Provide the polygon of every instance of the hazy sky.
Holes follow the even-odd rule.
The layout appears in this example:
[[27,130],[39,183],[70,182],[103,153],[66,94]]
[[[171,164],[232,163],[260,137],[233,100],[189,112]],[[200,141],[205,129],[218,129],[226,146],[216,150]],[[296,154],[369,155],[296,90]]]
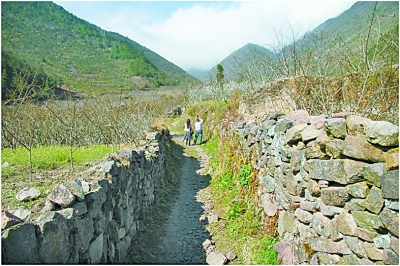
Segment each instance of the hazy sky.
[[301,0],[281,1],[262,1],[117,1],[54,1],[69,12],[108,31],[116,32],[133,40],[155,52],[169,61],[186,70],[193,68],[205,70],[210,69],[234,51],[249,43],[254,43],[268,48],[277,45],[276,31],[280,37],[285,37],[287,44],[291,42],[293,33],[299,39],[305,32],[315,28],[320,24],[331,18],[336,17],[352,6],[357,1],[330,1],[326,0],[310,1]]

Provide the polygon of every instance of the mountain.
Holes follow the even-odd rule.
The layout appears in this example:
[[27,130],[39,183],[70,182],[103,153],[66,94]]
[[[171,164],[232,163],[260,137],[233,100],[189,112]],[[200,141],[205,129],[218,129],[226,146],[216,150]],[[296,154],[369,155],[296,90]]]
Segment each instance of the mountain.
[[[324,35],[342,39],[349,50],[358,50],[360,42],[364,42],[367,37],[367,33],[370,32],[370,42],[373,42],[376,37],[377,30],[379,30],[379,34],[383,35],[388,34],[398,34],[399,1],[379,1],[377,2],[369,1],[367,2],[356,2],[352,7],[345,11],[337,17],[329,19],[310,32],[306,33],[301,39],[293,43],[296,44],[302,43],[304,45],[308,44],[311,45],[317,39]],[[323,41],[319,41],[319,45],[327,46],[331,38],[327,38]]]
[[[241,77],[248,67],[258,64],[266,58],[274,58],[276,55],[268,49],[263,47],[256,44],[248,43],[239,49],[233,52],[219,63],[224,69],[224,80],[227,81],[236,79]],[[205,73],[200,80],[209,80],[212,78],[214,78],[217,72],[217,65],[210,70]]]
[[398,25],[399,7],[399,1],[365,1],[363,2],[357,2],[350,8],[337,17],[329,19],[316,28],[311,32],[317,33],[324,32],[328,32],[333,35],[349,36],[357,39],[359,31],[366,28],[371,23],[371,16],[376,4],[375,14],[379,20],[380,27],[385,30],[389,30]]
[[[398,27],[399,8],[399,2],[395,1],[385,1],[371,2],[357,2],[350,8],[337,17],[329,19],[311,31],[305,34],[297,40],[277,51],[277,55],[265,48],[254,44],[248,44],[231,54],[219,63],[223,66],[226,81],[240,77],[246,72],[246,68],[250,66],[257,67],[260,73],[269,74],[268,69],[261,69],[265,65],[269,65],[275,57],[278,61],[284,58],[287,60],[293,55],[293,51],[306,53],[312,49],[317,50],[315,47],[329,51],[333,55],[345,46],[346,49],[359,52],[360,46],[360,42],[365,42],[366,36],[369,26],[372,25],[373,31],[371,31],[370,46],[376,38],[375,31],[380,28],[380,33],[384,37],[388,35],[397,35],[398,40],[399,26]],[[200,80],[209,80],[216,77],[216,65],[204,75]],[[369,48],[368,55],[375,52],[379,45],[383,45],[381,42]],[[341,41],[341,47],[332,43],[334,38]],[[387,51],[398,51],[398,49],[387,49]],[[371,19],[374,14],[374,18],[371,25]],[[388,64],[395,64],[395,62],[388,62]],[[281,66],[285,62],[280,62]]]
[[186,71],[188,72],[188,73],[194,77],[196,77],[198,79],[202,79],[205,74],[207,71],[208,70],[198,69],[193,68]]
[[2,93],[3,99],[16,90],[25,90],[32,87],[41,88],[64,85],[72,90],[100,93],[110,91],[116,91],[156,87],[162,85],[178,85],[197,80],[180,68],[154,52],[127,38],[116,33],[106,31],[84,20],[78,18],[61,7],[51,2],[2,2],[1,7],[2,18],[1,22],[2,30]]

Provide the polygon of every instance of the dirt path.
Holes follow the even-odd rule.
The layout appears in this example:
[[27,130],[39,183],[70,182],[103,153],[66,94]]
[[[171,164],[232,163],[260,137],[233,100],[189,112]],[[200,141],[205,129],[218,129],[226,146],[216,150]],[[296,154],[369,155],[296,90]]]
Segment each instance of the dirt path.
[[[181,168],[181,174],[179,191],[173,203],[172,209],[164,228],[164,233],[159,242],[159,252],[155,263],[160,264],[206,264],[205,253],[202,247],[202,243],[209,238],[209,233],[205,228],[207,221],[201,218],[204,212],[201,191],[209,185],[210,176],[205,175],[205,168],[208,164],[209,158],[199,146],[184,146],[184,156]],[[196,149],[199,155],[199,159],[193,158],[188,153],[190,149]],[[182,142],[182,137],[176,134],[173,138],[175,142]]]

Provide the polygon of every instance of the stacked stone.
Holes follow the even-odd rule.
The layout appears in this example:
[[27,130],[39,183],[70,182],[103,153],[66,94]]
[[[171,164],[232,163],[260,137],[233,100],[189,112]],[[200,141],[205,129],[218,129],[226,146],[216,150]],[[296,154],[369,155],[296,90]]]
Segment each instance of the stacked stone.
[[[64,185],[57,186],[48,197],[45,206],[40,213],[32,213],[19,218],[17,213],[11,214],[2,213],[2,234],[2,263],[9,264],[101,264],[112,263],[121,264],[125,262],[128,249],[140,226],[140,218],[144,216],[149,206],[153,204],[156,190],[166,179],[165,167],[166,145],[170,138],[169,133],[159,132],[155,132],[147,134],[147,144],[143,147],[121,151],[105,161],[82,173],[82,178],[76,179]],[[92,180],[90,183],[84,180]]]
[[278,215],[278,230],[281,241],[275,247],[283,264],[399,264],[399,155],[398,126],[384,121],[375,121],[355,115],[337,114],[330,118],[323,116],[310,116],[307,111],[299,110],[287,116],[279,112],[273,112],[259,122],[232,122],[227,128],[223,135],[235,134],[241,136],[245,151],[259,173],[259,186],[258,195],[266,214],[270,216]]

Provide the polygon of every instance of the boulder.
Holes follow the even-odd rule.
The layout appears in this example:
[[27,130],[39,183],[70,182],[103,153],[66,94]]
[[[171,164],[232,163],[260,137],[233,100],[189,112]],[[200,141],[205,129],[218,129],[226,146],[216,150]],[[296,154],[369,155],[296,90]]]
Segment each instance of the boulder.
[[222,265],[226,263],[227,262],[227,258],[219,251],[212,251],[214,252],[210,252],[206,258],[206,261],[208,265]]
[[278,229],[279,235],[283,235],[286,232],[293,233],[298,231],[298,222],[294,214],[288,211],[282,211],[279,213],[278,224]]
[[303,223],[308,224],[312,221],[313,217],[313,215],[311,213],[300,208],[297,208],[294,214],[297,218],[297,219]]
[[386,167],[387,170],[398,169],[399,167],[399,148],[395,148],[390,150],[384,154],[385,159]]
[[319,237],[315,231],[309,226],[302,223],[299,223],[298,225],[298,229],[300,236],[302,239],[311,238],[315,238]]
[[300,132],[302,141],[305,142],[316,139],[319,136],[323,135],[325,132],[325,130],[321,129],[317,129],[314,125],[310,125],[305,128],[305,129]]
[[125,238],[123,239],[122,239],[115,244],[115,262],[118,264],[122,264],[125,262],[127,254],[128,248],[128,244]]
[[327,237],[329,237],[331,234],[332,228],[332,224],[331,220],[323,215],[322,213],[318,212],[312,215],[311,225],[314,230],[320,235]]
[[285,132],[289,129],[294,125],[292,120],[283,119],[279,119],[276,123],[274,131],[276,133],[281,132]]
[[329,136],[336,138],[344,139],[345,138],[347,134],[346,121],[344,118],[329,118],[331,119],[327,119],[324,124],[327,132]]
[[63,185],[59,185],[49,194],[47,198],[51,201],[63,207],[70,207],[75,201],[75,196]]
[[345,255],[341,257],[338,263],[340,265],[360,265],[362,264],[357,256],[353,254],[349,254],[351,255]]
[[321,194],[321,188],[320,186],[315,180],[311,179],[308,181],[307,188],[309,192],[312,196],[320,196]]
[[329,188],[325,188],[321,189],[321,198],[324,204],[334,206],[345,206],[345,203],[349,201],[350,199],[349,195],[347,191],[346,187],[327,187]]
[[27,264],[40,264],[39,255],[39,246],[35,231],[35,225],[31,223],[22,223],[10,228],[9,228],[2,232],[2,264],[18,264],[22,265]]
[[345,236],[344,238],[346,243],[354,254],[355,254],[359,257],[366,257],[366,252],[362,241],[360,241],[357,237]]
[[79,199],[82,200],[84,200],[85,197],[83,187],[80,179],[74,179],[66,184],[65,187],[74,195]]
[[365,136],[365,130],[366,126],[372,122],[372,120],[368,118],[363,117],[356,115],[349,115],[346,120],[347,130],[349,135],[358,136]]
[[347,159],[320,160],[310,159],[307,163],[307,167],[309,171],[310,178],[321,180],[333,181],[342,184],[349,184],[364,180],[363,179],[361,174],[362,168],[368,164],[363,162]]
[[334,206],[324,204],[322,200],[320,198],[319,201],[319,205],[321,213],[325,216],[329,216],[332,217],[336,215],[337,214],[341,213],[343,210],[342,208]]
[[368,242],[373,242],[373,239],[379,235],[377,232],[375,232],[362,228],[356,228],[356,236],[361,239]]
[[290,115],[285,116],[286,121],[287,120],[298,121],[302,121],[306,123],[307,123],[310,117],[308,111],[304,110],[295,110],[297,111],[293,111]]
[[310,238],[309,241],[311,247],[314,251],[327,253],[332,254],[343,254],[343,255],[347,254],[351,254],[352,252],[349,248],[345,241],[334,242],[333,240],[320,236],[322,237],[316,238]]
[[[90,264],[98,264],[100,263],[102,258],[103,244],[103,233],[99,234],[96,239],[90,244],[89,249],[89,256]],[[122,263],[125,261],[119,261]]]
[[262,205],[265,213],[269,216],[273,216],[277,213],[278,207],[278,205],[274,199],[271,194],[263,194],[261,197]]
[[310,117],[310,124],[314,126],[318,129],[320,129],[324,128],[324,123],[327,117],[325,115],[321,115],[319,116],[314,116]]
[[333,254],[329,254],[321,252],[315,252],[310,261],[310,265],[331,265],[338,264],[340,260],[341,257],[339,255]]
[[232,252],[229,252],[226,254],[226,258],[230,261],[232,261],[236,259],[237,255],[236,254]]
[[396,170],[392,170],[385,173],[381,176],[379,180],[380,180],[381,188],[383,193],[383,197],[386,199],[394,199],[398,200],[399,198],[399,171],[398,169]]
[[352,215],[348,213],[342,213],[338,215],[336,221],[336,226],[339,232],[343,233],[344,235],[351,236],[356,236],[357,234],[357,225]]
[[365,198],[367,197],[370,190],[367,184],[367,182],[363,181],[365,182],[360,182],[346,186],[348,193],[355,198]]
[[378,188],[373,186],[370,191],[365,201],[364,206],[365,206],[367,210],[371,211],[372,213],[379,214],[379,213],[383,206],[384,202],[383,194],[382,193],[381,189]]
[[390,235],[388,234],[386,235],[379,235],[372,240],[377,248],[385,249],[389,249],[390,247]]
[[212,244],[211,240],[207,239],[202,243],[202,245],[204,250],[207,250],[209,246],[213,245]]
[[384,204],[386,208],[387,206],[387,208],[392,210],[399,211],[399,201],[397,200],[385,199],[385,203]]
[[352,215],[358,227],[360,227],[366,229],[370,231],[379,231],[383,229],[384,229],[384,225],[381,220],[381,219],[378,215],[365,211],[352,211]]
[[89,246],[89,244],[92,240],[93,235],[94,231],[93,226],[93,220],[86,216],[75,220],[75,223],[76,233],[74,237],[77,249],[82,250],[88,250]]
[[278,255],[278,261],[281,261],[281,264],[286,265],[290,265],[295,264],[295,259],[293,255],[293,251],[290,245],[288,245],[285,241],[281,241],[273,246],[276,251],[277,251]]
[[352,198],[350,201],[345,204],[345,208],[344,209],[349,212],[354,211],[364,211],[366,209],[365,206],[365,199]]
[[383,151],[370,143],[369,143],[365,137],[353,136],[347,135],[344,141],[344,145],[343,154],[346,156],[364,161],[373,162],[385,162],[385,155]]
[[1,212],[1,229],[3,230],[8,228],[12,226],[17,224],[22,223],[22,220],[13,214],[7,211],[3,210]]
[[20,219],[22,220],[26,220],[32,213],[32,211],[30,210],[25,209],[21,208],[19,208],[13,212],[13,216],[14,215]]
[[399,255],[399,239],[397,237],[391,236],[390,241],[390,246],[393,251],[396,252],[397,255]]
[[344,147],[344,141],[340,139],[333,139],[325,142],[325,146],[326,154],[331,157],[335,159],[337,159],[341,158],[343,153]]
[[399,257],[396,253],[391,250],[384,250],[383,253],[383,263],[386,265],[399,265]]
[[368,138],[369,142],[383,146],[399,146],[399,127],[389,122],[385,121],[374,121],[370,123],[369,123],[365,129],[365,134]]
[[366,165],[363,169],[362,174],[364,177],[368,182],[370,184],[377,187],[381,187],[380,180],[380,176],[381,176],[386,172],[385,163],[374,163],[376,164],[372,164]]
[[310,159],[322,159],[326,157],[326,155],[322,150],[320,145],[319,145],[317,141],[313,140],[314,141],[310,141],[306,146],[305,153],[305,158]]
[[65,264],[68,260],[69,254],[64,251],[69,250],[71,244],[69,239],[70,231],[73,229],[69,227],[66,219],[61,215],[55,212],[49,212],[40,215],[34,220],[37,226],[37,230],[41,233],[41,241],[39,249],[39,253],[40,261],[44,264]]
[[208,223],[210,224],[216,222],[218,222],[219,218],[217,214],[210,214],[212,215],[208,216]]
[[382,261],[384,258],[383,254],[383,250],[377,248],[374,244],[370,243],[364,242],[364,248],[366,252],[368,258],[372,260],[378,261]]
[[399,237],[399,213],[397,212],[392,211],[386,208],[384,208],[382,212],[379,215],[380,219],[385,227],[393,234]]
[[301,131],[308,126],[307,125],[306,123],[301,123],[303,124],[299,124],[292,127],[287,130],[285,138],[285,142],[288,143],[296,142],[302,139]]
[[33,200],[39,197],[41,194],[39,190],[35,188],[25,187],[17,193],[16,198],[16,199],[20,201]]

